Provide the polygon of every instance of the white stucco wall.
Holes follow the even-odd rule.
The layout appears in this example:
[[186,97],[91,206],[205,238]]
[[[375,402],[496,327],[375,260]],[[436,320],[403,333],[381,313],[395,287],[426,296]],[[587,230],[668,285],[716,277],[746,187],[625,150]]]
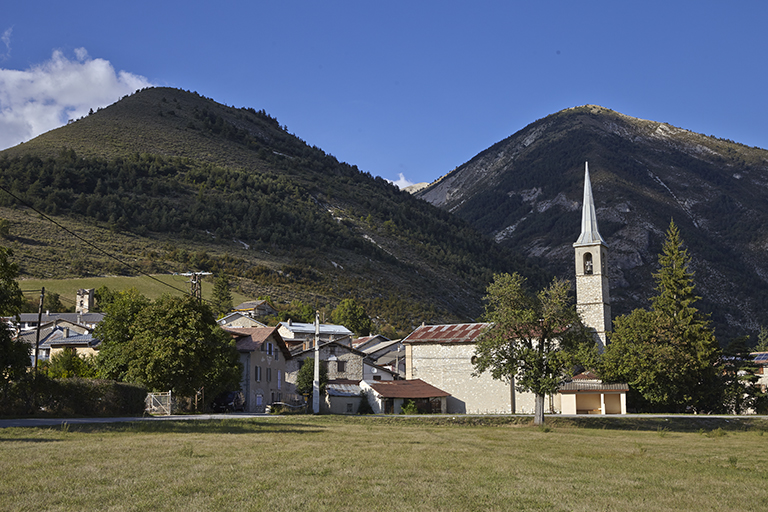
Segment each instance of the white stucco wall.
[[[412,344],[409,349],[411,366],[408,378],[420,379],[452,395],[447,400],[447,413],[490,414],[508,414],[514,412],[528,412],[518,410],[522,407],[527,409],[528,401],[523,397],[517,397],[517,411],[512,410],[511,384],[493,379],[487,372],[478,377],[471,376],[474,370],[471,360],[474,353],[474,344]],[[532,412],[533,400],[531,395],[530,406]]]

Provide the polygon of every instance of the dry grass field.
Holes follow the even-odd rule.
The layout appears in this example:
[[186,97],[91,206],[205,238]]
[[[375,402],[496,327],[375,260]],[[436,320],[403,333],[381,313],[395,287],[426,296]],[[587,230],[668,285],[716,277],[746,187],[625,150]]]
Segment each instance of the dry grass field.
[[733,427],[709,429],[714,423],[657,422],[591,423],[588,429],[574,421],[551,420],[545,429],[527,426],[528,419],[499,419],[443,418],[438,420],[371,417],[276,416],[263,418],[192,421],[137,422],[122,424],[64,426],[53,428],[12,428],[0,430],[0,510],[131,510],[194,511],[239,510],[376,511],[380,510],[459,511],[543,510],[552,511],[765,510],[768,503],[766,419],[744,424],[722,423]]

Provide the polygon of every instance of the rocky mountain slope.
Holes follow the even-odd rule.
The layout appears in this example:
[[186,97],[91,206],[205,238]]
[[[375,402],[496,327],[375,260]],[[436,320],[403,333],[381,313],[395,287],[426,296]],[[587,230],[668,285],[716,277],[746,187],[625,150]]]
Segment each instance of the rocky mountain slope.
[[573,243],[578,237],[584,165],[588,160],[601,234],[610,246],[610,275],[614,314],[625,313],[636,307],[644,307],[654,291],[651,274],[657,269],[657,256],[671,218],[679,225],[691,256],[703,310],[711,313],[720,340],[754,332],[768,321],[768,151],[684,130],[665,123],[636,119],[598,106],[590,105],[564,110],[535,122],[489,148],[415,195],[464,219],[504,247],[520,250],[556,274],[573,279]]

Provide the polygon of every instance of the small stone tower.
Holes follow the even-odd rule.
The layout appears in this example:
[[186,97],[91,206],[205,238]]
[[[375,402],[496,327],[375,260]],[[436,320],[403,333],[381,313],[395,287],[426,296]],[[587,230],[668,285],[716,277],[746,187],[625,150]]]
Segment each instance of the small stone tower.
[[597,223],[590,179],[588,168],[588,163],[585,163],[585,177],[581,229],[581,233],[577,241],[573,244],[575,251],[576,297],[577,309],[585,326],[594,330],[602,351],[606,345],[606,332],[611,330],[611,317],[609,287],[607,272],[607,245],[599,233]]
[[94,298],[94,289],[78,289],[76,296],[76,308],[75,306],[76,313],[87,313],[93,308]]

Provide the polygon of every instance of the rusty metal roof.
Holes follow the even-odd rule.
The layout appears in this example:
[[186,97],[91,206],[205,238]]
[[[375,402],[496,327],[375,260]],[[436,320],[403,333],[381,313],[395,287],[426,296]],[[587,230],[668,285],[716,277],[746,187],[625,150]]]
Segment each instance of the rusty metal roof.
[[466,324],[423,325],[415,330],[402,341],[404,343],[473,343],[478,336],[490,323],[469,323]]
[[403,380],[365,382],[383,398],[408,398],[406,399],[445,397],[450,396],[450,394],[435,387],[419,379]]

